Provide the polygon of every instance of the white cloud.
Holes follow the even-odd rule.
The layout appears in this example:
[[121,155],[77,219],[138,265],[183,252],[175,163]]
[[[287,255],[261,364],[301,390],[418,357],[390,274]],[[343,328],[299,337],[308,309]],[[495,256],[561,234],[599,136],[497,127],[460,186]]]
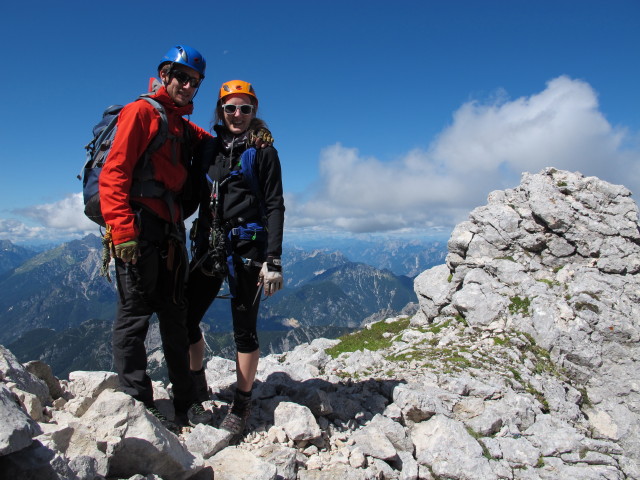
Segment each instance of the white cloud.
[[[548,166],[596,176],[613,183],[623,184],[640,196],[640,150],[627,148],[635,139],[624,130],[612,127],[599,109],[596,92],[585,82],[562,76],[550,81],[540,93],[512,100],[502,93],[489,102],[470,101],[461,106],[453,115],[452,122],[432,143],[427,150],[411,150],[397,161],[383,162],[375,158],[361,156],[357,149],[338,144],[327,147],[320,154],[320,178],[309,196],[286,195],[287,216],[286,227],[291,233],[302,231],[326,234],[334,231],[357,233],[392,232],[398,234],[420,231],[438,232],[449,231],[475,207],[486,203],[487,195],[493,190],[517,187],[522,172],[537,172]],[[15,239],[49,236],[56,237],[97,233],[98,227],[84,216],[81,194],[74,194],[54,203],[40,205],[21,210],[20,214],[39,224],[31,227],[16,220],[0,220],[0,236]]]
[[451,228],[466,217],[470,210],[485,203],[489,191],[517,186],[522,172],[537,172],[548,166],[596,176],[613,183],[622,184],[640,194],[640,151],[623,150],[627,132],[612,127],[599,110],[596,93],[587,83],[562,76],[549,82],[543,92],[511,101],[500,98],[488,104],[472,101],[463,105],[453,114],[453,123],[439,135],[426,151],[411,151],[398,161],[385,163],[373,158],[360,157],[357,149],[338,144],[325,148],[320,157],[320,179],[311,198],[287,197],[287,228],[314,226],[357,232],[370,232],[417,228],[430,229],[437,227]]
[[584,82],[563,77],[559,77],[549,82],[546,89],[540,93],[527,98],[520,98],[513,101],[486,105],[470,102],[462,106],[454,115],[454,123],[438,139],[431,153],[450,167],[453,173],[492,171],[502,166],[518,172],[541,169],[551,165],[566,169],[597,168],[599,164],[617,155],[624,132],[615,132],[598,109],[597,97],[592,88]]
[[78,236],[88,233],[98,233],[98,226],[89,220],[84,214],[84,206],[81,192],[69,195],[63,199],[53,203],[49,203],[16,210],[17,214],[33,221],[38,226],[30,226],[17,220],[0,220],[0,236],[18,240],[38,237],[43,238],[48,237],[52,240],[63,237]]
[[41,238],[46,231],[43,227],[35,226],[37,227],[29,226],[18,220],[14,219],[0,219],[0,239],[5,239],[10,240],[13,242],[21,242]]

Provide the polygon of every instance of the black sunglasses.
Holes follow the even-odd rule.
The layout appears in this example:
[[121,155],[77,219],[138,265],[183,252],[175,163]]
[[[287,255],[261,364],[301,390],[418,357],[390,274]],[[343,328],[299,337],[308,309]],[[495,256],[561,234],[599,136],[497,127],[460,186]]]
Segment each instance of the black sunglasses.
[[235,114],[238,108],[240,109],[240,113],[244,115],[248,115],[253,112],[254,106],[250,104],[237,105],[231,104],[225,104],[221,106],[225,114]]
[[188,82],[192,88],[196,88],[201,84],[201,78],[192,77],[185,72],[180,70],[176,70],[172,72],[173,79],[174,77],[181,85],[186,86]]

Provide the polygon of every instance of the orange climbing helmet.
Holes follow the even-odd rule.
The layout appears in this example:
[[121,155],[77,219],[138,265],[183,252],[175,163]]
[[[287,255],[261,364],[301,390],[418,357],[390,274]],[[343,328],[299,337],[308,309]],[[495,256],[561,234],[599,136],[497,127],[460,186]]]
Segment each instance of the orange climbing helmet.
[[222,84],[219,92],[218,103],[220,104],[221,100],[227,96],[234,94],[246,94],[253,97],[255,100],[257,106],[258,100],[253,87],[250,83],[240,80],[232,80]]

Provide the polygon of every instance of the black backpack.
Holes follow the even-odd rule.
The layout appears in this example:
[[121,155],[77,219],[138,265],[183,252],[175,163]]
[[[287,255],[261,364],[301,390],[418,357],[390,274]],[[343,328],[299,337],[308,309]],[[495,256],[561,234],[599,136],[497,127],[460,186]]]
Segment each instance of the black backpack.
[[[122,109],[123,105],[112,105],[105,110],[101,121],[93,127],[93,139],[85,146],[87,157],[83,170],[76,178],[82,180],[83,188],[84,212],[89,219],[102,226],[106,226],[101,212],[98,182],[100,173],[111,149],[117,128],[118,116]],[[166,189],[155,180],[152,164],[150,160],[152,154],[162,146],[168,138],[168,122],[166,113],[163,106],[154,99],[145,94],[136,99],[148,101],[159,112],[161,119],[160,129],[145,151],[134,169],[133,180],[130,193],[130,197],[162,197],[166,195]]]

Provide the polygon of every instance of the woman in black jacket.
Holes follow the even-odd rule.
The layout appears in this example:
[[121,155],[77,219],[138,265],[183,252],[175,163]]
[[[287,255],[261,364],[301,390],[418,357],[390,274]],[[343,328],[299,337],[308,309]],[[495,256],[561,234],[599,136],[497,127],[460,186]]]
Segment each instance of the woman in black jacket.
[[199,201],[198,218],[191,235],[193,243],[193,255],[187,293],[189,303],[188,322],[190,341],[190,366],[201,395],[200,401],[208,400],[208,395],[203,363],[205,345],[199,324],[227,277],[230,289],[234,336],[237,351],[236,360],[237,385],[233,403],[220,427],[236,434],[242,434],[250,412],[251,394],[259,359],[259,347],[256,328],[261,289],[268,297],[283,287],[281,260],[284,216],[284,205],[281,169],[277,151],[271,146],[257,150],[247,147],[254,144],[253,132],[267,129],[263,122],[256,118],[258,99],[251,84],[234,79],[221,85],[215,116],[215,130],[218,136],[203,147],[196,158],[192,177]]

